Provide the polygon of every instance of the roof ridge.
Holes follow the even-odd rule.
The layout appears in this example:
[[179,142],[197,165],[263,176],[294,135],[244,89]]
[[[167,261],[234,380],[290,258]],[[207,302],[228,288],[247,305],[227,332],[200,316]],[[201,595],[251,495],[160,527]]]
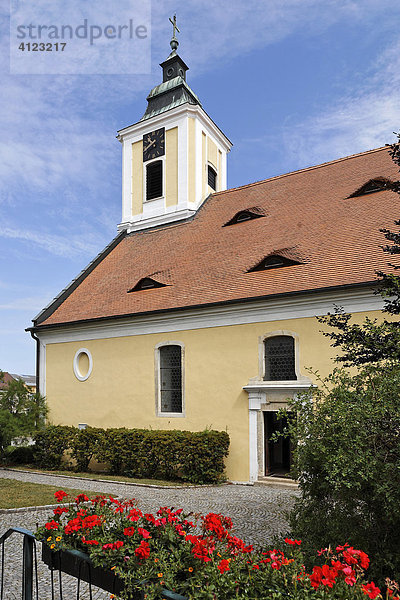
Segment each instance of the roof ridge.
[[225,194],[232,191],[236,190],[250,187],[262,184],[267,182],[297,174],[304,172],[309,171],[323,167],[327,165],[333,164],[337,163],[360,156],[381,151],[387,149],[387,145],[381,147],[357,153],[343,157],[324,162],[319,164],[274,176],[265,179],[240,186],[235,187],[213,193],[212,196],[216,196],[221,194]]

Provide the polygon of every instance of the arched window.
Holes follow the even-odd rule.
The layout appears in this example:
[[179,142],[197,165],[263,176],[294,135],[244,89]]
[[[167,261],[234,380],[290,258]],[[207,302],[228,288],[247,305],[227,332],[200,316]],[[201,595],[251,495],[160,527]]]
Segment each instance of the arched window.
[[265,363],[264,380],[269,381],[297,380],[295,368],[295,341],[292,336],[282,335],[278,335],[264,339],[264,351]]
[[152,200],[161,197],[163,194],[163,160],[158,160],[148,164],[146,167],[146,200]]
[[212,165],[208,165],[208,184],[215,192],[217,188],[217,174],[213,167],[210,166]]
[[160,405],[160,413],[182,413],[182,346],[169,344],[159,348],[159,383]]

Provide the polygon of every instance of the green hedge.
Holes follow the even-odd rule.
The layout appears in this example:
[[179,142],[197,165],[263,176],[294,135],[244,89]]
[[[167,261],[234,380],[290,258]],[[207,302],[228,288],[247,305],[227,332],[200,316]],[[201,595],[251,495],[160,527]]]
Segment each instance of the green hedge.
[[7,448],[5,454],[5,458],[7,463],[15,464],[19,465],[22,464],[29,464],[33,462],[34,458],[33,450],[32,446],[11,446]]
[[46,468],[55,469],[62,467],[62,456],[68,450],[76,463],[77,471],[87,471],[91,458],[109,465],[110,473],[140,478],[158,478],[168,480],[183,480],[192,483],[215,483],[224,480],[224,460],[228,454],[230,440],[228,433],[208,430],[200,432],[112,428],[106,430],[89,427],[83,430],[72,427],[60,426],[49,426],[36,435],[35,457],[38,465]]
[[77,429],[69,426],[60,426],[48,425],[45,429],[41,430],[35,434],[34,439],[35,443],[34,450],[35,461],[38,466],[55,470],[62,466],[62,461],[65,451],[71,447],[71,442]]

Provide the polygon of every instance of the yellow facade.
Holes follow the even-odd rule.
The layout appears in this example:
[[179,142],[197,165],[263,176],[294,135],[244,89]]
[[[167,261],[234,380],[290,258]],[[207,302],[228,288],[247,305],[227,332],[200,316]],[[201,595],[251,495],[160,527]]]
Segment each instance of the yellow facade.
[[[317,369],[323,377],[332,370],[334,351],[320,332],[321,326],[314,317],[269,322],[204,328],[167,333],[158,333],[59,343],[46,343],[46,394],[51,411],[49,417],[52,423],[74,425],[81,423],[102,427],[128,427],[137,428],[202,430],[207,427],[228,432],[231,440],[230,453],[226,463],[228,478],[235,481],[249,481],[249,397],[243,387],[248,384],[250,378],[259,377],[259,339],[269,333],[284,330],[294,333],[299,338],[299,366],[301,375],[309,376],[306,367]],[[158,417],[156,411],[156,346],[165,342],[178,342],[184,346],[184,417]],[[79,381],[74,375],[73,362],[76,352],[83,346],[90,351],[93,361],[93,371],[87,381]],[[356,320],[361,321],[368,313],[357,313]],[[371,311],[369,317],[379,317],[380,313]]]

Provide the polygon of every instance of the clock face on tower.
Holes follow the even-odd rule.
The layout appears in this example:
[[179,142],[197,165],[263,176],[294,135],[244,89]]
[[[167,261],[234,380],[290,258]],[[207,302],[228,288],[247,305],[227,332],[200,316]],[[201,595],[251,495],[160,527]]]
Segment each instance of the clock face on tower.
[[162,128],[146,134],[143,137],[143,162],[165,155],[165,128]]

